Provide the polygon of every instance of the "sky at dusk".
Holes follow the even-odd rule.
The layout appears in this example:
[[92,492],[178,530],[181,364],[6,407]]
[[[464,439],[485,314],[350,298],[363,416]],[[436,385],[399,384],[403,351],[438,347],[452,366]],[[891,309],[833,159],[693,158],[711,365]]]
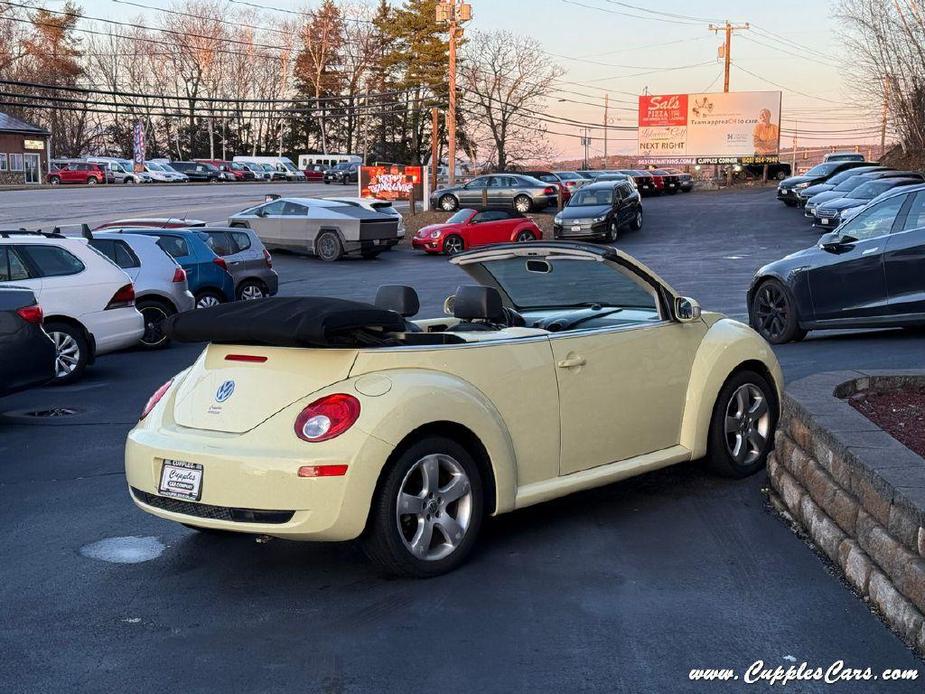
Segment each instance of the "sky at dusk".
[[[566,69],[543,109],[550,119],[602,125],[604,93],[610,96],[610,153],[636,154],[636,134],[618,127],[635,127],[637,96],[646,89],[651,93],[686,93],[723,90],[722,64],[716,53],[723,39],[708,30],[707,25],[728,19],[736,24],[751,23],[751,30],[735,32],[733,36],[731,90],[782,90],[782,148],[791,147],[794,129],[799,130],[799,144],[878,142],[878,105],[859,103],[842,77],[845,71],[837,67],[847,59],[840,46],[829,0],[734,1],[730,0],[628,0],[472,0],[473,18],[466,31],[485,31],[499,28],[535,37],[547,51],[536,59],[554,62]],[[108,0],[78,0],[87,16],[126,20],[143,17],[145,25],[155,25],[160,13]],[[550,140],[561,157],[581,156],[579,123],[546,123]],[[273,8],[295,11],[318,3],[293,0],[271,0],[263,5],[268,18],[274,14]],[[170,8],[169,0],[138,0],[139,4]],[[594,140],[591,155],[603,153],[601,140]],[[48,3],[53,10],[61,1]],[[601,129],[591,133],[600,139]]]

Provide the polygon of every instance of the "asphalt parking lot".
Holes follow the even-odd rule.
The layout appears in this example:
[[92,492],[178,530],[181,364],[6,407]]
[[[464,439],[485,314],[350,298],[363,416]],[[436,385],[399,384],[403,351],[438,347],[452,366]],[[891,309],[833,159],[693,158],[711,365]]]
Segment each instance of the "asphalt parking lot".
[[[30,391],[1,401],[0,436],[0,606],[0,682],[7,691],[343,691],[704,691],[712,686],[687,680],[691,668],[745,668],[760,659],[772,667],[808,662],[814,668],[842,660],[852,668],[924,668],[920,662],[767,506],[764,473],[739,483],[712,478],[696,464],[677,467],[503,516],[488,523],[471,562],[450,575],[427,581],[383,580],[375,574],[356,547],[202,535],[135,510],[128,496],[122,469],[123,440],[151,391],[196,358],[194,345],[153,353],[131,352],[102,357],[76,386]],[[801,214],[776,202],[772,188],[731,193],[697,193],[645,200],[645,229],[627,234],[617,244],[705,307],[744,317],[744,293],[755,267],[816,240]],[[101,191],[66,190],[52,209],[45,191],[28,192],[22,207],[0,192],[0,224],[43,226],[80,216],[79,222],[142,214],[187,214],[217,221],[270,189],[282,193],[285,185],[179,187],[155,198],[128,186],[123,202],[95,196]],[[333,264],[277,253],[282,294],[372,299],[379,284],[401,282],[415,286],[422,298],[422,316],[432,315],[466,276],[438,257],[423,257],[403,248],[372,261],[350,260]],[[788,379],[831,369],[921,367],[925,338],[896,330],[822,335],[776,349]],[[921,692],[921,682],[869,685],[801,684],[798,691]],[[77,416],[27,425],[15,413],[49,407],[75,407]],[[139,563],[111,563],[117,553]]]

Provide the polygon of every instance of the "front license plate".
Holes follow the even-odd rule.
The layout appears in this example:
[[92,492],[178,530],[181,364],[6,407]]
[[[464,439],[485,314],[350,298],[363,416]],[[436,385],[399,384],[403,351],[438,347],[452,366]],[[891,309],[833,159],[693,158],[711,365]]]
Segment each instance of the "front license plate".
[[580,225],[573,225],[572,230],[574,232],[580,232],[582,228]]
[[821,221],[821,223],[825,225],[829,224],[829,219],[827,218],[822,218]]
[[203,466],[199,464],[173,460],[164,460],[162,467],[161,477],[158,491],[160,495],[181,499],[195,501],[200,501],[203,475]]

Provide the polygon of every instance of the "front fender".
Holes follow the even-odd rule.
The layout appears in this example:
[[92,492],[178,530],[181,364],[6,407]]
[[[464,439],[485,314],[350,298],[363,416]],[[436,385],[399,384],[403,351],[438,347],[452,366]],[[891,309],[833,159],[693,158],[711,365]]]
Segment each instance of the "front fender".
[[754,330],[735,320],[724,318],[716,322],[709,328],[698,349],[692,367],[688,386],[682,423],[680,444],[691,451],[692,459],[703,457],[707,451],[710,421],[717,397],[724,383],[736,368],[746,362],[755,361],[762,364],[770,375],[780,403],[783,380],[781,368],[770,346]]
[[517,482],[516,461],[512,440],[503,419],[493,403],[479,390],[470,383],[454,375],[425,369],[394,369],[351,378],[348,382],[361,399],[362,413],[357,425],[394,448],[411,433],[428,424],[448,422],[465,427],[479,439],[487,452],[494,477],[496,495],[494,512],[499,513],[513,509]]

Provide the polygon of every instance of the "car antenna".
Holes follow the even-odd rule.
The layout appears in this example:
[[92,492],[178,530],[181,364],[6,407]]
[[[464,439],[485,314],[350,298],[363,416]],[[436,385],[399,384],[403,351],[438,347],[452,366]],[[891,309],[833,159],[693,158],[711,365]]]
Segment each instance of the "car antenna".
[[82,237],[88,240],[88,241],[93,239],[92,233],[88,224],[84,223],[81,226],[81,233]]

